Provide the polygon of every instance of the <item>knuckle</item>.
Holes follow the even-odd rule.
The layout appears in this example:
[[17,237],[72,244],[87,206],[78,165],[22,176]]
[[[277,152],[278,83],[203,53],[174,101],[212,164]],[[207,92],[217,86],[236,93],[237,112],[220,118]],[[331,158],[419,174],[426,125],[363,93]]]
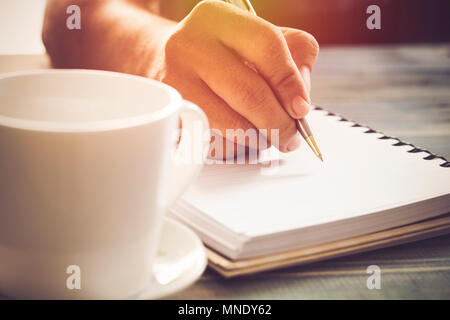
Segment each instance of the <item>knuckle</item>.
[[206,11],[208,11],[211,6],[213,5],[213,1],[211,0],[203,0],[205,1],[201,1],[193,8],[192,12],[195,13]]
[[286,70],[282,71],[272,77],[272,82],[277,89],[281,91],[296,87],[298,84],[298,75],[293,68],[286,68]]
[[217,0],[203,0],[205,1],[200,1],[193,9],[190,14],[194,16],[197,15],[208,15],[215,11],[221,4],[221,2]]
[[275,26],[268,25],[269,35],[271,37],[271,41],[282,42],[285,40],[284,35],[281,29]]
[[265,55],[267,59],[276,59],[280,57],[280,56],[284,54],[284,43],[285,39],[280,29],[278,28],[274,28],[267,26],[265,32],[261,33],[262,37],[261,44],[262,42],[262,51]]
[[188,60],[197,56],[198,56],[199,52],[203,52],[204,47],[208,45],[207,37],[203,37],[203,42],[198,40],[198,35],[185,28],[178,28],[166,39],[164,44],[163,51],[166,59],[170,61],[185,65]]
[[164,46],[164,51],[166,55],[167,56],[171,56],[176,53],[179,49],[183,47],[183,39],[182,30],[180,29],[172,33],[166,40]]
[[269,99],[269,93],[265,87],[256,85],[257,86],[244,86],[240,88],[242,95],[242,102],[247,109],[252,112],[257,112],[264,108],[267,103]]
[[198,3],[186,17],[182,21],[178,23],[176,29],[181,32],[184,36],[202,40],[208,38],[214,38],[215,34],[214,30],[218,24],[222,24],[223,19],[221,19],[224,13],[222,1],[214,0],[205,0]]
[[289,34],[289,45],[292,46],[294,52],[293,53],[299,56],[306,58],[309,60],[315,60],[319,53],[319,44],[315,38],[310,34],[304,31],[298,30]]
[[319,51],[319,44],[315,38],[315,37],[310,34],[305,32],[304,34],[306,43],[311,55],[315,57],[318,55]]

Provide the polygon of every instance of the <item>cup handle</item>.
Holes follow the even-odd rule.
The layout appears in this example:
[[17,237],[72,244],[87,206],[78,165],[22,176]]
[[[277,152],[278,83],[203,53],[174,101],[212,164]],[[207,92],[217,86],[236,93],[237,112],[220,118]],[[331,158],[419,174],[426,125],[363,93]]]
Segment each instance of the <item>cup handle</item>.
[[209,130],[209,123],[206,114],[196,105],[188,101],[184,100],[179,114],[182,122],[181,137],[178,147],[174,156],[169,186],[168,203],[169,206],[173,205],[178,198],[186,189],[189,185],[199,174],[209,150],[210,137]]

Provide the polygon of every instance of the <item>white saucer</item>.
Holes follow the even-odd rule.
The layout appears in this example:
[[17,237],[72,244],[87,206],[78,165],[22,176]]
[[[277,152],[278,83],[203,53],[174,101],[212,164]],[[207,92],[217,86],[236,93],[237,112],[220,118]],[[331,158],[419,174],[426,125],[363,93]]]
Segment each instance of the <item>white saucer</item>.
[[178,222],[170,218],[165,218],[164,224],[161,233],[161,237],[159,249],[154,268],[154,279],[147,288],[140,292],[135,298],[138,299],[159,299],[183,290],[196,281],[203,273],[207,264],[207,258],[205,249],[200,239],[195,233],[185,226]]
[[[154,267],[154,275],[153,279],[145,289],[130,299],[159,299],[183,290],[196,281],[203,273],[207,264],[207,258],[205,249],[199,237],[192,231],[180,223],[170,218],[165,218],[161,233],[160,245]],[[0,295],[0,300],[7,299]]]

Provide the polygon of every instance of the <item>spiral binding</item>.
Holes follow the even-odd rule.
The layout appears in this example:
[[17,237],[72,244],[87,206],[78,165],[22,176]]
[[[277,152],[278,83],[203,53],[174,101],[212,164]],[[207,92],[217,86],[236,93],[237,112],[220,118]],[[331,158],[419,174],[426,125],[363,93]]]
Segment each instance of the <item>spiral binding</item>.
[[419,148],[414,145],[410,143],[405,142],[396,137],[392,137],[385,134],[379,131],[373,129],[368,126],[364,125],[335,113],[327,111],[327,110],[319,106],[313,106],[313,110],[325,111],[327,116],[334,116],[338,117],[340,122],[355,122],[351,127],[358,127],[367,128],[367,130],[362,133],[370,134],[375,133],[381,134],[383,135],[377,139],[384,140],[394,140],[398,141],[391,146],[404,146],[408,145],[413,148],[406,152],[413,153],[427,153],[428,155],[422,158],[425,160],[429,160],[440,159],[444,162],[439,165],[446,168],[450,167],[450,163],[445,157],[431,153],[431,152],[425,149]]

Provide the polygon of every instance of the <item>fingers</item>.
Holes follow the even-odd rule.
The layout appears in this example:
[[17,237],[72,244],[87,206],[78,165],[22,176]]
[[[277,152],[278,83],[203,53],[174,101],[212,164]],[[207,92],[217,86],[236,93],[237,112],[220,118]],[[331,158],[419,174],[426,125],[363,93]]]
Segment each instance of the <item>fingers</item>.
[[[294,119],[303,118],[309,110],[310,72],[314,64],[318,49],[317,43],[311,35],[298,30],[285,28],[281,29],[262,19],[221,1],[203,1],[179,24],[164,45],[165,70],[162,74],[183,74],[192,72],[196,76],[194,83],[186,83],[184,92],[179,83],[185,81],[179,78],[174,81],[174,86],[188,99],[200,105],[206,112],[212,125],[226,136],[226,130],[239,128],[245,130],[254,128],[270,130],[277,129],[279,134],[276,146],[282,151],[290,151],[298,147],[300,140],[296,130]],[[274,138],[269,133],[268,137],[274,144]],[[238,141],[243,144],[248,145],[247,141]],[[172,65],[172,71],[167,71]]]
[[315,38],[310,34],[304,31],[292,28],[282,27],[281,30],[284,36],[292,56],[292,57],[298,68],[302,66],[306,66],[312,71],[319,52],[319,45]]
[[[264,143],[259,139],[252,139],[248,138],[243,134],[237,134],[240,132],[247,132],[251,131],[256,132],[257,130],[253,124],[233,110],[204,83],[201,79],[195,78],[184,78],[182,82],[177,78],[167,78],[163,81],[170,85],[176,84],[178,90],[185,99],[193,102],[200,106],[207,115],[212,130],[211,134],[212,138],[211,145],[213,146],[210,151],[210,156],[214,158],[225,159],[235,158],[243,155],[240,153],[245,153],[249,148],[254,149],[264,149],[270,146]],[[226,139],[227,131],[233,130],[229,135],[229,140]],[[246,148],[239,147],[244,145]]]
[[281,29],[283,33],[294,61],[301,74],[309,93],[311,92],[311,73],[319,52],[319,45],[313,36],[306,32],[301,30],[289,28],[282,27]]
[[251,63],[265,79],[284,108],[291,117],[298,119],[303,118],[309,110],[310,99],[307,87],[291,55],[283,34],[279,28],[262,19],[226,3],[214,2],[205,2],[200,9],[200,13],[208,17],[215,16],[215,28],[212,30],[223,44],[237,53],[245,60]]
[[200,80],[194,91],[191,89],[189,94],[185,94],[186,97],[191,96],[190,100],[198,103],[203,109],[208,116],[209,121],[211,125],[211,146],[209,156],[211,158],[230,161],[230,159],[239,160],[257,161],[258,151],[268,148],[270,145],[265,137],[258,136],[258,131],[253,124],[233,110],[204,83]]
[[300,139],[297,133],[295,122],[280,104],[273,92],[271,88],[263,78],[243,63],[242,59],[225,47],[219,46],[210,47],[199,58],[198,64],[194,62],[197,73],[214,92],[220,97],[235,111],[248,120],[257,128],[261,130],[265,130],[270,143],[275,145],[282,151],[286,152],[296,149],[300,143]]

